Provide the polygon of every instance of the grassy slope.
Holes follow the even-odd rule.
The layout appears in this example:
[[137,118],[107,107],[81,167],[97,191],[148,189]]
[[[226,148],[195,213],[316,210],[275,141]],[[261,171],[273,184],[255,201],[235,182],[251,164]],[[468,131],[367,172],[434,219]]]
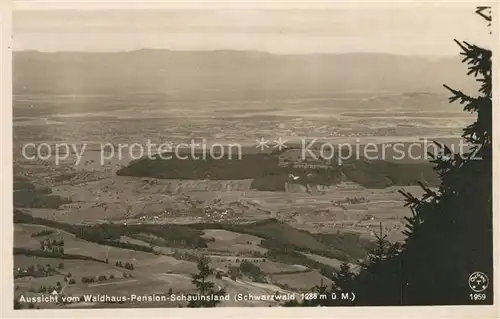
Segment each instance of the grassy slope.
[[260,245],[273,251],[279,251],[283,253],[296,252],[309,252],[346,261],[364,257],[367,248],[371,246],[370,242],[366,240],[360,239],[358,235],[352,234],[333,234],[329,235],[319,234],[315,234],[302,230],[298,230],[287,224],[280,222],[275,219],[270,219],[248,224],[225,224],[217,223],[211,224],[207,223],[190,225],[191,228],[202,229],[222,229],[235,232],[253,235],[265,239]]
[[[260,245],[270,250],[265,255],[268,259],[278,262],[293,264],[299,264],[318,270],[324,274],[331,274],[333,268],[309,258],[302,253],[312,253],[345,261],[350,261],[364,257],[367,248],[372,244],[368,241],[362,240],[357,235],[334,234],[330,235],[312,234],[306,231],[299,230],[273,219],[247,224],[230,224],[212,223],[181,225],[124,225],[104,224],[89,226],[72,225],[33,217],[16,209],[14,213],[14,223],[36,224],[64,230],[90,242],[123,248],[153,252],[150,247],[120,242],[119,237],[124,236],[133,236],[137,234],[151,234],[162,238],[166,246],[178,245],[175,247],[202,248],[206,247],[206,243],[202,237],[204,229],[221,229],[265,238]],[[26,251],[17,253],[32,253]]]
[[128,226],[124,225],[106,224],[102,224],[91,226],[73,225],[31,216],[18,210],[14,211],[14,223],[35,224],[47,226],[53,228],[61,229],[73,234],[77,237],[96,243],[119,247],[152,252],[152,248],[128,243],[119,242],[121,236],[129,236],[138,233],[149,233],[161,237],[168,243],[175,247],[200,248],[206,247],[205,241],[201,238],[202,232],[190,229],[180,225],[132,225]]

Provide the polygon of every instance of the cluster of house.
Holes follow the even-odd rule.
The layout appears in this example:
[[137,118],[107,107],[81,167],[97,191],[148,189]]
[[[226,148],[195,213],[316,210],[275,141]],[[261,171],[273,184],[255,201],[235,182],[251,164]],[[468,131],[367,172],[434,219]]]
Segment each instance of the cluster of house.
[[232,218],[236,215],[234,210],[230,208],[218,208],[211,205],[209,205],[203,209],[204,217],[209,219],[216,220],[223,220],[227,218]]

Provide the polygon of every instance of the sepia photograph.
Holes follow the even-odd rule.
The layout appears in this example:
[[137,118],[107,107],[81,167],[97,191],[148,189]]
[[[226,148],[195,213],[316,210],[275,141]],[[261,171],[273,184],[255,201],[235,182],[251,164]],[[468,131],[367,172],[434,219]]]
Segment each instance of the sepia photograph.
[[497,5],[495,1],[387,1],[312,3],[219,2],[212,6],[204,3],[123,6],[81,1],[72,6],[48,1],[13,1],[9,49],[12,55],[12,184],[3,186],[12,200],[13,222],[12,265],[8,270],[13,292],[13,313],[31,316],[30,310],[122,309],[141,308],[297,307],[458,306],[493,307],[495,299],[494,257],[493,178],[493,126],[494,76],[493,52],[498,48]]

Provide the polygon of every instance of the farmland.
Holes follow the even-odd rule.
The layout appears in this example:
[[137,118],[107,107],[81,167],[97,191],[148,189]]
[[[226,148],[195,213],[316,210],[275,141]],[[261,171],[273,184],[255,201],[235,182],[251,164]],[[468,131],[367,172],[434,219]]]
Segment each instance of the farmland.
[[[447,108],[446,98],[438,94],[322,92],[319,96],[279,99],[271,101],[251,100],[221,100],[208,107],[204,101],[183,101],[176,105],[162,94],[108,95],[84,95],[32,94],[26,92],[15,97],[14,150],[14,280],[16,296],[37,296],[58,290],[61,295],[187,295],[194,292],[191,275],[198,272],[197,261],[204,255],[215,273],[209,279],[230,294],[250,294],[301,293],[321,284],[331,285],[333,272],[344,262],[354,265],[364,258],[382,224],[383,231],[391,242],[403,241],[404,218],[411,214],[398,191],[404,188],[417,196],[422,194],[419,182],[435,187],[438,181],[431,165],[425,160],[394,160],[389,148],[388,159],[372,160],[363,157],[344,160],[340,166],[335,160],[327,169],[289,167],[279,166],[280,152],[271,147],[261,151],[255,147],[255,141],[262,137],[272,140],[283,137],[291,148],[296,147],[303,137],[317,138],[318,142],[364,144],[369,143],[404,142],[404,149],[422,136],[454,135],[465,120],[462,114]],[[185,143],[191,140],[201,142],[206,139],[207,143],[242,144],[242,158],[194,160],[148,158],[131,152],[116,153],[115,145],[151,142]],[[22,146],[28,143],[55,145],[62,142],[75,144],[81,152],[81,159],[71,150],[64,159],[31,160],[21,155]],[[168,301],[151,304],[138,302],[108,303],[86,301],[71,304],[35,303],[34,307],[185,307],[187,302]],[[455,122],[454,126],[442,126],[443,113],[426,109],[428,101],[437,101]],[[255,301],[237,304],[233,301],[223,301],[220,306],[276,306],[277,301]],[[95,109],[96,105],[106,105],[106,111]],[[103,159],[103,142],[109,147]],[[387,108],[395,111],[388,117]],[[77,105],[89,112],[80,112]],[[187,148],[182,155],[191,155]]]
[[[45,291],[50,292],[54,289],[67,296],[79,296],[87,294],[150,294],[154,292],[158,294],[176,293],[187,294],[193,291],[190,274],[197,273],[195,259],[202,255],[208,256],[211,266],[225,275],[214,279],[216,283],[225,287],[229,293],[273,293],[284,290],[305,291],[312,287],[310,280],[328,282],[327,277],[322,276],[313,269],[321,264],[312,263],[305,254],[298,254],[294,259],[283,257],[287,255],[288,239],[301,233],[305,244],[301,245],[300,240],[290,243],[300,250],[316,250],[326,254],[335,253],[334,249],[316,240],[315,235],[302,231],[296,231],[290,227],[272,220],[258,224],[243,226],[212,224],[196,224],[180,226],[177,231],[192,234],[199,232],[200,238],[219,245],[215,251],[209,246],[201,249],[183,248],[173,249],[171,255],[155,249],[151,252],[120,247],[118,243],[111,240],[103,244],[102,239],[112,233],[121,237],[123,233],[132,236],[137,231],[143,233],[157,233],[162,225],[138,226],[125,226],[115,225],[114,231],[109,231],[109,226],[93,226],[92,234],[101,233],[101,237],[80,237],[80,228],[89,226],[75,226],[31,217],[19,211],[15,211],[15,251],[14,266],[16,275],[15,284],[16,294],[33,295]],[[64,253],[57,255],[50,254],[46,247],[40,249],[40,242],[64,242]],[[262,284],[254,283],[243,264],[253,265],[262,275]],[[240,274],[231,279],[229,273],[231,268],[242,269]],[[79,304],[58,305],[68,307],[93,307],[83,302]],[[232,250],[232,246],[239,244],[254,248],[250,250],[242,249]],[[298,282],[297,274],[307,274],[307,280]],[[133,264],[133,269],[124,268],[122,263]],[[221,247],[227,248],[227,254],[220,254]],[[265,249],[266,241],[273,241],[272,245]],[[312,268],[300,264],[306,261]],[[160,305],[166,307],[175,305],[167,303]],[[255,237],[260,232],[266,237]],[[134,245],[139,245],[141,241],[136,241]],[[268,232],[270,226],[274,231]]]

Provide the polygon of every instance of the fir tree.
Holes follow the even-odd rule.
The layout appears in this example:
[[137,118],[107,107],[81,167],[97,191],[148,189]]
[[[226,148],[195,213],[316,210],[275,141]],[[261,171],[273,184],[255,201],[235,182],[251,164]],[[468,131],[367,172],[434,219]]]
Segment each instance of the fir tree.
[[208,280],[213,273],[213,269],[209,268],[209,260],[205,257],[201,257],[197,264],[199,272],[198,274],[192,274],[192,283],[195,285],[198,292],[194,297],[200,298],[207,297],[212,298],[209,300],[198,300],[189,302],[188,307],[215,307],[220,301],[218,300],[214,300],[214,297],[224,296],[225,292],[223,289],[216,289],[214,283]]
[[[455,154],[447,146],[439,144],[441,151],[432,161],[441,179],[441,184],[436,192],[421,183],[424,195],[418,198],[407,192],[401,191],[413,215],[407,219],[406,239],[402,247],[392,247],[393,255],[383,260],[377,258],[370,260],[370,267],[363,269],[352,285],[359,294],[356,299],[365,304],[393,305],[398,304],[412,305],[481,303],[468,298],[471,291],[468,285],[468,278],[474,271],[481,271],[492,279],[492,184],[491,139],[492,135],[491,68],[491,51],[479,47],[464,41],[455,41],[462,51],[463,63],[467,63],[467,74],[476,78],[480,85],[477,96],[470,96],[459,90],[444,86],[452,93],[450,103],[458,102],[463,105],[465,111],[476,113],[477,117],[475,122],[465,128],[462,135],[463,139],[473,146],[470,150],[461,154]],[[492,303],[492,294],[490,289],[486,293],[487,299],[484,303]],[[481,13],[486,14],[483,8]]]
[[[439,188],[435,191],[421,183],[424,195],[418,198],[407,192],[399,191],[405,198],[407,207],[411,210],[413,216],[406,218],[406,229],[404,233],[407,237],[402,245],[386,243],[384,236],[379,235],[374,248],[370,251],[366,260],[362,263],[359,274],[353,274],[344,266],[334,278],[335,290],[355,292],[356,301],[350,305],[442,305],[465,304],[493,304],[492,283],[484,292],[486,300],[471,300],[469,296],[471,292],[468,282],[469,275],[477,271],[485,273],[491,281],[493,277],[492,190],[492,88],[491,51],[466,42],[455,40],[461,50],[462,60],[467,66],[467,75],[474,77],[479,84],[478,94],[473,96],[445,85],[443,86],[451,92],[450,103],[460,103],[465,111],[477,114],[475,122],[464,128],[462,138],[472,146],[470,150],[456,154],[447,146],[436,143],[442,150],[431,160],[441,180]],[[492,11],[486,7],[479,7],[476,12],[490,24]],[[321,305],[336,305],[333,300],[321,301]]]
[[352,271],[351,267],[347,262],[343,262],[340,267],[340,270],[334,274],[333,278],[334,286],[334,290],[340,292],[344,290],[349,291],[349,285],[354,277],[354,273]]
[[[408,221],[407,239],[404,244],[406,265],[405,270],[406,287],[405,294],[408,303],[417,304],[448,304],[479,303],[470,300],[469,295],[472,291],[468,285],[468,278],[474,271],[480,271],[493,279],[492,214],[492,154],[491,150],[492,128],[492,79],[491,60],[492,52],[464,41],[455,40],[461,50],[462,62],[467,64],[467,75],[474,77],[479,84],[478,94],[473,96],[444,85],[451,92],[450,103],[460,103],[465,111],[476,114],[476,121],[464,129],[462,137],[473,148],[462,154],[455,154],[445,145],[438,144],[442,151],[432,160],[442,181],[438,191],[433,191],[422,184],[425,195],[418,199],[408,192],[400,192],[406,197],[406,204],[414,214]],[[481,7],[476,12],[482,17],[491,22],[491,13],[488,8]],[[488,298],[485,303],[492,303],[492,294],[490,290],[485,292]]]

